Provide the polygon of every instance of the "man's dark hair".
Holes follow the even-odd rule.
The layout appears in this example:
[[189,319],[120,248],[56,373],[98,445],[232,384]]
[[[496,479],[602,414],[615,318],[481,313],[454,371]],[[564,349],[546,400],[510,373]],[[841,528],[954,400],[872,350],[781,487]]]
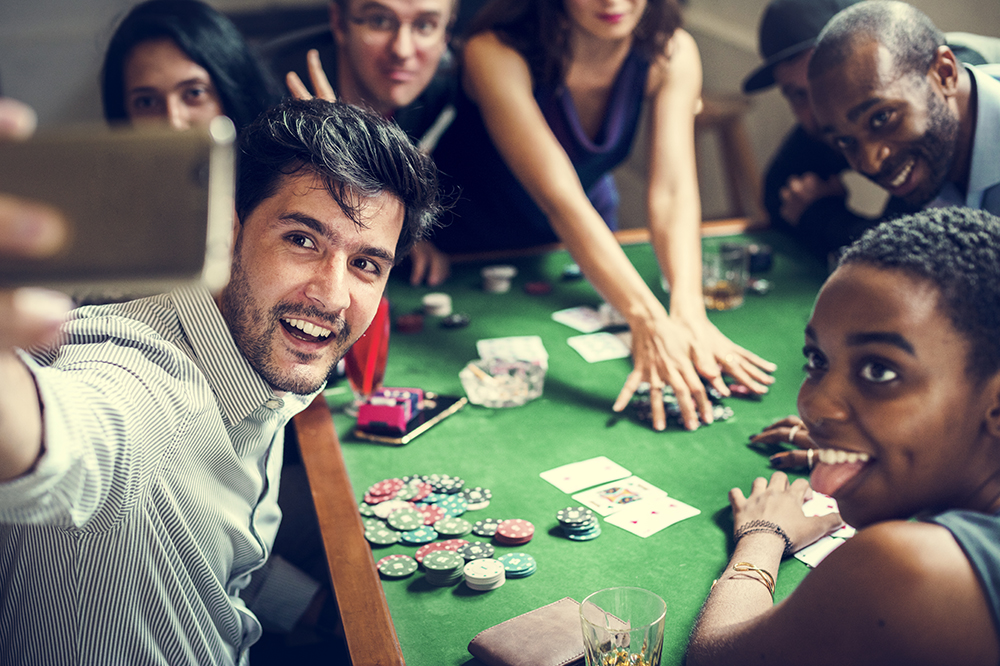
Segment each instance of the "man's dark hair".
[[[484,31],[495,31],[504,43],[519,52],[528,64],[536,85],[554,86],[563,83],[569,58],[569,20],[563,0],[491,0],[475,16],[468,32],[470,36]],[[635,47],[650,60],[663,53],[667,43],[682,22],[680,7],[677,0],[648,0],[645,12],[635,30]]]
[[820,33],[815,51],[810,59],[808,77],[813,79],[842,64],[859,44],[874,40],[886,47],[893,57],[897,75],[917,74],[923,76],[928,72],[936,57],[938,47],[945,44],[945,36],[924,13],[906,3],[893,0],[868,0],[854,5],[836,14]]
[[106,120],[112,122],[127,121],[124,72],[126,60],[134,47],[147,41],[166,38],[172,40],[191,60],[206,70],[219,97],[223,112],[232,119],[238,130],[250,123],[265,109],[280,100],[281,92],[273,78],[251,51],[243,37],[229,19],[208,5],[198,0],[149,0],[134,7],[119,24],[109,43],[101,73],[103,107]]
[[436,167],[430,158],[415,147],[405,133],[389,121],[351,105],[320,100],[289,100],[267,111],[240,134],[235,205],[238,217],[243,222],[262,201],[276,194],[283,177],[305,171],[315,173],[343,212],[358,226],[366,226],[363,211],[367,199],[386,193],[399,199],[405,210],[402,228],[394,257],[398,263],[432,226],[440,210]]
[[858,263],[868,264],[880,268],[898,269],[931,282],[941,291],[940,306],[958,331],[968,339],[971,347],[966,372],[978,382],[1000,370],[1000,218],[982,210],[955,207],[930,209],[881,224],[868,231],[845,251],[840,260],[840,266]]

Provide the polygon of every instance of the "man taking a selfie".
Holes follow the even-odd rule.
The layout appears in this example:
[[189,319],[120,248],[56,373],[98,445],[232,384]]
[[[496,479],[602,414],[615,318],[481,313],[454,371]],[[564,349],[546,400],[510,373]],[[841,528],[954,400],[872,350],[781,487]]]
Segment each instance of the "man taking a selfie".
[[[27,353],[17,348],[39,341],[48,328],[31,291],[0,293],[0,312],[7,324],[0,330],[0,629],[0,664],[110,663],[245,664],[249,647],[261,634],[260,624],[239,597],[252,575],[267,559],[281,516],[276,503],[285,424],[321,390],[332,367],[372,321],[390,270],[430,226],[438,208],[435,168],[398,128],[355,107],[314,100],[287,102],[267,112],[241,136],[231,281],[217,298],[198,288],[183,288],[149,299],[75,310],[61,328],[56,344]],[[15,215],[4,218],[9,199],[0,196],[0,234]]]

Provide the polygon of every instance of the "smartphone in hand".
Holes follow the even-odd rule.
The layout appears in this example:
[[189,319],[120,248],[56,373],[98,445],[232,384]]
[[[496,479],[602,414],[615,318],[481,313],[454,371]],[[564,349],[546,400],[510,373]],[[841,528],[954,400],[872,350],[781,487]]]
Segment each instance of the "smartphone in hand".
[[5,258],[0,264],[0,286],[47,286],[73,295],[84,293],[94,300],[144,296],[164,292],[180,284],[198,283],[218,292],[228,280],[233,229],[234,153],[235,128],[227,117],[215,118],[209,128],[179,132],[164,128],[108,128],[104,126],[78,126],[41,130],[31,139],[20,142],[0,142],[0,192],[47,203],[60,210],[68,222],[68,241],[60,253],[44,260]]

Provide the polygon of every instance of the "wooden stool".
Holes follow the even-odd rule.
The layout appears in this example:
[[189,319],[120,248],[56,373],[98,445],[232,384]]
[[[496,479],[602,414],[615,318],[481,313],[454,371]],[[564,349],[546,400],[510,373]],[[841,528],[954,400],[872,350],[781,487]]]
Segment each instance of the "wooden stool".
[[732,217],[748,217],[755,222],[767,220],[761,203],[762,189],[760,172],[745,128],[744,117],[751,107],[751,101],[743,95],[706,92],[702,96],[703,108],[695,120],[695,131],[696,141],[703,132],[712,131],[716,132],[721,151],[721,162],[724,169],[731,210],[729,212]]

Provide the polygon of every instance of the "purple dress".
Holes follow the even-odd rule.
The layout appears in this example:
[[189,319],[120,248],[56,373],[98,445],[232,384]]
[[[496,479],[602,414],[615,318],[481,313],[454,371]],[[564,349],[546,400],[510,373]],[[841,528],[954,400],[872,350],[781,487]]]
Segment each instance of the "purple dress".
[[[432,240],[437,247],[449,253],[518,248],[559,241],[545,216],[510,171],[492,143],[476,105],[462,95],[458,101],[456,120],[442,138],[433,156],[442,174],[443,192],[458,197],[443,226],[435,232]],[[592,139],[585,134],[569,90],[564,86],[535,89],[535,98],[551,129],[569,157],[585,190],[597,209],[614,228],[613,214],[617,207],[617,194],[609,172],[623,161],[631,150],[644,99],[649,62],[634,49],[626,57],[613,85],[606,113],[597,135]]]

